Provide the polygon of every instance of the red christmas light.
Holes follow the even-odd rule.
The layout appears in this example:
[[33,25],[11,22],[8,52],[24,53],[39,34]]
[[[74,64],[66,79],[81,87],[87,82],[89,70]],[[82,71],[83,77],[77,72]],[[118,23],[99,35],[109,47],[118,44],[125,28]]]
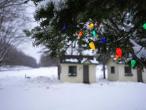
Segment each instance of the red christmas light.
[[80,31],[78,35],[80,37],[84,36],[83,35],[83,31]]
[[119,58],[123,57],[122,56],[122,49],[120,48],[116,48],[116,56]]

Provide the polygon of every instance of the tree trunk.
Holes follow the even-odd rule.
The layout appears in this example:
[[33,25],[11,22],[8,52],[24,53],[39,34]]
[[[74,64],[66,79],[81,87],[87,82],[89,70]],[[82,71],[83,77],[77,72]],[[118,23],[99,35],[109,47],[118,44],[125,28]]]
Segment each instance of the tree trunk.
[[61,69],[60,60],[59,58],[57,62],[58,70],[58,80],[60,80]]
[[142,71],[143,71],[142,66],[138,66],[137,69],[137,81],[139,82],[143,82]]
[[105,61],[105,54],[103,54],[103,79],[106,79],[106,74]]
[[105,63],[103,63],[103,79],[106,79],[106,74],[105,67]]

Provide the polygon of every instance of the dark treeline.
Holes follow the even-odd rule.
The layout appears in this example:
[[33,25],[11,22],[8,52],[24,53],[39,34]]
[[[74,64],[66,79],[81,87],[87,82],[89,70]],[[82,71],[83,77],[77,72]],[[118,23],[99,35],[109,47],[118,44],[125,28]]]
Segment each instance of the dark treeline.
[[44,67],[53,66],[57,66],[57,58],[53,58],[48,55],[43,54],[40,59],[40,61],[39,66]]
[[[7,47],[7,51],[4,58],[3,59],[1,63],[1,65],[14,65],[12,66],[17,65],[26,66],[33,67],[37,67],[37,64],[35,59],[29,56],[24,54],[23,52],[19,50],[14,46],[10,44],[6,43],[2,45],[5,45]],[[0,44],[1,46],[1,41]]]

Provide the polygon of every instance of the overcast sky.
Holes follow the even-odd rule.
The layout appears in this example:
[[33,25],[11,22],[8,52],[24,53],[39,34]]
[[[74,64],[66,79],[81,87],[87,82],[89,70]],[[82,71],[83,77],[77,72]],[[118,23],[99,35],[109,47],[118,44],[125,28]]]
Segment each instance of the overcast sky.
[[[38,61],[36,62],[39,62],[41,53],[39,52],[43,49],[42,48],[41,46],[34,47],[33,44],[33,40],[31,38],[27,38],[26,36],[26,41],[22,43],[22,44],[17,47],[26,54],[33,57]],[[27,23],[26,28],[27,26],[29,30],[30,29],[36,26],[37,24],[33,18],[34,12],[35,12],[35,8],[32,3],[29,3],[27,8],[26,9],[26,14],[29,18],[30,17],[31,20]]]

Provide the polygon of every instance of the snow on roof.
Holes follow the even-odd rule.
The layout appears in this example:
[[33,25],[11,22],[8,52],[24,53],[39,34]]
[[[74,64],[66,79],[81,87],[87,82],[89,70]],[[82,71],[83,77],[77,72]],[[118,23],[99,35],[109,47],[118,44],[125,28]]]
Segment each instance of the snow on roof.
[[93,60],[88,60],[87,58],[83,58],[83,61],[82,59],[81,63],[85,63],[88,62],[92,64],[98,64],[100,63],[96,60],[95,56]]
[[66,63],[67,62],[77,63],[79,61],[76,59],[65,59]]
[[96,59],[95,57],[93,60],[90,60],[92,64],[99,64],[99,63]]
[[70,63],[78,63],[85,64],[83,63],[95,64],[99,64],[99,63],[94,56],[93,60],[89,60],[88,58],[83,58],[80,63],[79,60],[75,58],[73,58],[65,59],[65,62]]

